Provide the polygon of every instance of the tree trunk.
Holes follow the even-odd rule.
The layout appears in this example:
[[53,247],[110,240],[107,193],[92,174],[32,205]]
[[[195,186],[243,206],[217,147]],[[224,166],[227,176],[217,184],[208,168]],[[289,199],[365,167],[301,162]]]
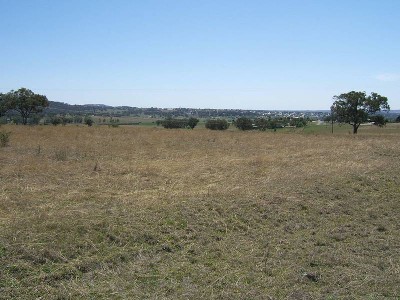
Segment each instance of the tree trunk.
[[20,113],[22,120],[22,124],[25,125],[27,124],[29,115],[30,115],[29,112],[26,111],[21,109],[16,110]]
[[28,116],[26,115],[22,115],[22,121],[23,125],[27,125],[28,121]]
[[360,125],[361,124],[353,124],[353,134],[357,134],[358,129]]

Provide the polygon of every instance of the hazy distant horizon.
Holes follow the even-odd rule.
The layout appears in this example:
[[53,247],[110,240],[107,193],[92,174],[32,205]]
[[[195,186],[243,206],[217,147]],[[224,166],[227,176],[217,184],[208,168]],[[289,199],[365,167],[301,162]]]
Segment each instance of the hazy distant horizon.
[[[148,108],[167,109],[197,109],[224,110],[251,110],[272,111],[294,111],[292,112],[300,111],[321,112],[328,112],[331,110],[329,109],[254,109],[232,108],[225,108],[203,107],[160,107],[148,106],[144,106],[138,107],[140,106],[124,105],[112,105],[105,103],[92,103],[74,104],[63,102],[63,103],[71,105],[80,105],[101,106],[107,106],[116,108],[119,107],[130,107],[134,108],[134,107],[142,109]],[[400,113],[400,108],[398,109],[392,109],[388,112],[396,113]],[[58,102],[60,101],[55,101]]]

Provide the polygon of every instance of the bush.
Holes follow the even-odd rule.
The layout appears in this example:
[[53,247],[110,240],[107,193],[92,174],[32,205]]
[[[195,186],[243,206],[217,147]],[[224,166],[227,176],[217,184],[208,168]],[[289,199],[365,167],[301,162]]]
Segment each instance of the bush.
[[237,119],[236,118],[235,125],[239,130],[250,130],[254,129],[253,125],[253,121],[249,118],[245,117],[241,117]]
[[33,114],[28,120],[28,124],[31,125],[38,125],[40,122],[42,118],[42,116],[38,114]]
[[22,123],[23,122],[22,117],[18,115],[15,115],[11,117],[11,123],[13,124],[17,124],[17,125]]
[[161,120],[161,125],[165,128],[169,129],[184,128],[188,127],[188,119],[178,119],[168,118],[162,121]]
[[92,118],[88,116],[86,117],[85,117],[84,121],[86,125],[88,125],[90,127],[92,126],[94,122]]
[[73,116],[72,119],[73,123],[82,123],[82,119],[83,120],[81,116]]
[[61,123],[64,127],[66,124],[72,123],[73,121],[72,117],[65,116],[61,116],[60,119],[61,119]]
[[294,118],[290,119],[289,124],[290,126],[294,126],[298,128],[303,127],[305,127],[307,124],[307,120],[305,120],[305,119],[301,117],[302,118]]
[[188,119],[188,127],[192,129],[194,129],[198,123],[199,121],[199,119],[192,117]]
[[207,120],[206,124],[205,122],[205,126],[207,129],[216,130],[224,130],[228,129],[229,125],[229,123],[224,119],[209,119],[211,120]]
[[285,121],[281,119],[273,119],[259,118],[254,121],[254,122],[258,130],[264,131],[267,129],[271,129],[275,130],[278,128],[283,128],[282,122],[283,124]]
[[50,121],[52,125],[56,126],[62,123],[62,122],[61,118],[60,118],[56,116],[52,117]]
[[264,131],[268,128],[269,124],[269,123],[268,119],[262,118],[258,118],[256,119],[255,119],[254,123],[257,129],[263,131]]
[[387,121],[384,117],[385,116],[379,115],[375,115],[370,117],[370,121],[374,123],[373,124],[377,126],[382,127],[386,125]]
[[1,131],[0,134],[0,147],[4,147],[8,146],[8,145],[10,138],[11,132],[9,132]]

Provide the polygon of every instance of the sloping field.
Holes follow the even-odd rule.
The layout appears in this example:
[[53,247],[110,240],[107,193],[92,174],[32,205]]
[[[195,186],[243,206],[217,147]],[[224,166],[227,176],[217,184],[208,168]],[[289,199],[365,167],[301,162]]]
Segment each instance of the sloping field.
[[129,127],[110,128],[98,127],[3,126],[1,130],[12,131],[10,146],[0,149],[0,299],[370,299],[398,299],[400,294],[400,128],[361,129],[359,135],[251,132],[194,130],[167,130],[159,128]]

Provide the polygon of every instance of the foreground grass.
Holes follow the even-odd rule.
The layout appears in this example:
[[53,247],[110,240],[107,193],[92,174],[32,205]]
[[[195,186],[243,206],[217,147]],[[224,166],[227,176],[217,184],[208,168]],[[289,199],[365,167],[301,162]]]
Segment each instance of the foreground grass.
[[6,130],[12,132],[10,146],[0,150],[0,299],[321,299],[397,299],[400,295],[400,223],[399,219],[400,179],[399,169],[400,135],[398,128],[363,130],[357,137],[347,134],[329,135],[312,132],[215,132],[204,130],[166,130],[158,128],[134,128],[36,127],[8,126]]

